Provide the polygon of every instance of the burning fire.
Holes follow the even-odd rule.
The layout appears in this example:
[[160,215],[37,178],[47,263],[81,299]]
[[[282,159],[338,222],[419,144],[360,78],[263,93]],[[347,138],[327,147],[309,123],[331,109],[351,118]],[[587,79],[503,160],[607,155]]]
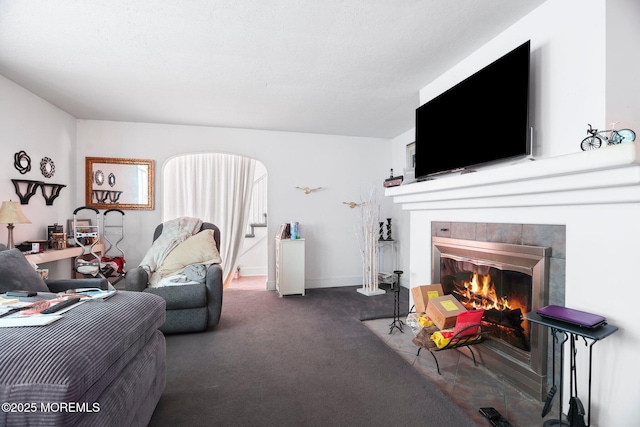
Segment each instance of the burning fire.
[[[527,295],[521,295],[515,292],[505,290],[505,294],[499,295],[491,275],[480,274],[474,269],[472,274],[465,280],[458,282],[454,292],[461,296],[460,301],[467,309],[485,309],[483,324],[488,324],[493,330],[492,335],[525,350],[529,347],[522,347],[522,339],[517,331],[522,331],[523,337],[529,337],[529,323],[521,321],[521,314],[527,312]],[[495,335],[495,331],[500,331],[499,335]]]
[[463,283],[466,290],[465,297],[471,302],[473,309],[495,309],[499,311],[511,310],[517,308],[526,309],[516,301],[510,301],[506,295],[498,296],[490,275],[480,275],[474,270],[471,280]]

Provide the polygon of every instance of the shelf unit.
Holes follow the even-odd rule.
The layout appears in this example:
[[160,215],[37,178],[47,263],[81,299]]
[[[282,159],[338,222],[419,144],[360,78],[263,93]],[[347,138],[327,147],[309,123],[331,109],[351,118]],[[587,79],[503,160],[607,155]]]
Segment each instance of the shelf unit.
[[[386,285],[393,287],[396,277],[394,273],[398,268],[397,242],[394,240],[378,240],[379,251],[378,258],[378,273],[391,278],[391,281],[379,281],[379,285]],[[388,260],[391,265],[390,271],[384,268],[388,265],[384,260]]]

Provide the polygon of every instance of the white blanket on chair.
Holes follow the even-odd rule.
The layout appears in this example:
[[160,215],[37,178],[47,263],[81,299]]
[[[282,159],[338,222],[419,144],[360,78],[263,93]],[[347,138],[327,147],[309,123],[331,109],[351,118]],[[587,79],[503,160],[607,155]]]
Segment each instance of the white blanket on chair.
[[159,273],[156,270],[162,263],[168,254],[178,245],[194,234],[200,231],[203,222],[199,218],[185,217],[181,217],[163,223],[163,227],[161,235],[155,240],[143,259],[139,266],[145,270],[149,276],[149,284],[153,286],[158,283],[161,278]]

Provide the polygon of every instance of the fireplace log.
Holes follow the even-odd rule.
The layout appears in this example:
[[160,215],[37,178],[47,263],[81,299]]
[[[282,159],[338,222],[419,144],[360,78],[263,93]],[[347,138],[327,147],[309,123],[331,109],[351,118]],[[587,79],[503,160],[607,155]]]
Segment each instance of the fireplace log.
[[491,335],[501,339],[519,348],[530,351],[530,344],[527,339],[522,324],[522,312],[520,308],[502,311],[494,309],[485,310],[485,314],[483,317],[483,327],[490,332]]
[[[530,351],[530,343],[525,333],[522,323],[522,312],[521,308],[501,310],[493,308],[486,309],[482,321],[484,330],[489,332],[490,336],[500,339],[515,347],[526,351]],[[461,302],[467,309],[472,309],[474,301],[481,306],[484,302],[480,296],[472,295],[471,299],[466,297],[466,295],[455,292],[453,294],[457,300]]]
[[522,323],[522,312],[520,308],[500,311],[501,310],[493,309],[486,309],[485,314],[483,318],[485,321],[511,327],[520,327]]
[[483,319],[484,320],[490,323],[499,324],[501,323],[502,317],[502,312],[499,311],[495,309],[486,309],[484,314]]
[[515,329],[518,328],[522,329],[521,325],[523,320],[522,319],[522,312],[520,308],[510,310],[501,311],[502,317],[500,324],[510,327]]

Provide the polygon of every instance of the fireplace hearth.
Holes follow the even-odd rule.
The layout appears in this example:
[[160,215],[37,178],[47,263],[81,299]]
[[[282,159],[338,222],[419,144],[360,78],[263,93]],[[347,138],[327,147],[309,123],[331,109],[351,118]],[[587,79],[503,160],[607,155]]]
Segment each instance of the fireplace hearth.
[[505,377],[536,398],[543,399],[546,392],[546,382],[547,368],[546,364],[547,346],[546,334],[536,326],[531,326],[521,318],[522,314],[546,305],[548,301],[550,248],[543,247],[432,237],[432,283],[441,283],[445,294],[452,294],[468,309],[484,308],[485,312],[482,323],[488,335],[484,343],[478,346],[483,364],[500,376]]

